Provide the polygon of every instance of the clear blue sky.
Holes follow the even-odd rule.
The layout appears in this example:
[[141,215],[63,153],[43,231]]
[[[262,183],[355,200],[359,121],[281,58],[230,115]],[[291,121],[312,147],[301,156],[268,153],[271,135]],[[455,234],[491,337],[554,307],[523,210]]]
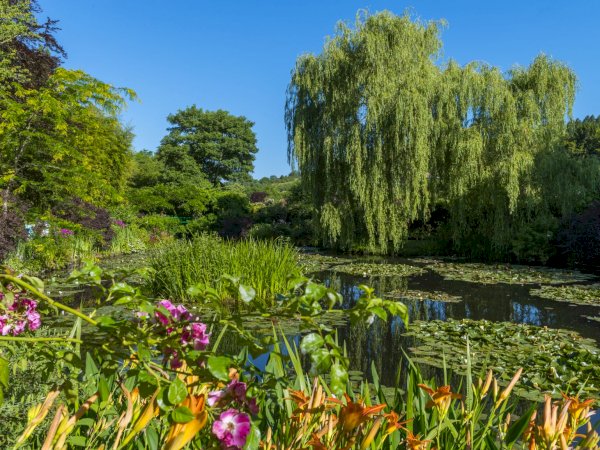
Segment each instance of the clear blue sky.
[[166,130],[168,114],[193,104],[208,110],[224,109],[254,121],[259,147],[254,173],[256,177],[287,174],[286,137],[283,119],[285,92],[296,57],[305,52],[320,53],[326,34],[331,35],[338,20],[354,20],[357,10],[367,8],[372,12],[388,10],[401,15],[407,7],[424,20],[445,18],[449,27],[443,32],[444,56],[464,63],[474,60],[481,60],[506,70],[515,64],[526,65],[539,53],[543,52],[566,63],[575,70],[579,78],[579,89],[574,112],[576,117],[600,113],[600,0],[526,0],[482,1],[421,0],[404,1],[298,0],[39,0],[43,15],[60,20],[59,40],[68,53],[67,67],[83,70],[102,80],[118,86],[130,87],[138,93],[141,103],[131,105],[123,115],[124,121],[134,128],[136,149],[155,150]]

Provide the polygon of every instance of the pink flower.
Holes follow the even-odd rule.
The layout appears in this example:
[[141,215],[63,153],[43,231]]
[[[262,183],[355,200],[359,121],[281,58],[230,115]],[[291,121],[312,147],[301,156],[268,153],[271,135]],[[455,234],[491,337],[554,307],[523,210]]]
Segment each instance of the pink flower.
[[11,334],[16,337],[27,329],[31,331],[38,329],[41,325],[41,319],[40,315],[37,311],[37,302],[31,299],[22,297],[18,294],[15,294],[13,303],[9,306],[4,314],[0,316],[0,334],[5,335]]
[[196,322],[186,326],[183,331],[181,337],[181,341],[183,345],[187,345],[192,343],[194,350],[204,350],[208,346],[210,334],[206,333],[207,327],[205,323]]
[[125,229],[126,225],[123,221],[119,220],[115,220],[114,224],[120,227]]
[[207,403],[212,407],[219,403],[223,400],[226,395],[226,391],[224,390],[216,390],[218,391],[213,391],[209,392],[208,397]]
[[212,432],[219,440],[224,448],[229,448],[240,449],[244,447],[251,427],[250,419],[248,415],[240,412],[234,409],[230,409],[220,414],[219,420],[218,420],[213,423]]
[[73,235],[75,233],[72,230],[64,228],[63,227],[60,231],[61,234],[66,237],[67,236]]

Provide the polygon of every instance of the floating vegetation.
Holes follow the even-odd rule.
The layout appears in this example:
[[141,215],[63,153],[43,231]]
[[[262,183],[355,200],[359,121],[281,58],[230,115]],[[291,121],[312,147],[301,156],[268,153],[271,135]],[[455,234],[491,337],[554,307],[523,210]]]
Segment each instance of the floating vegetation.
[[424,269],[410,265],[402,264],[372,263],[366,263],[354,262],[352,263],[337,265],[330,269],[336,272],[364,277],[377,276],[407,276],[419,274],[424,272]]
[[427,267],[438,273],[448,280],[457,280],[487,284],[503,283],[514,284],[527,284],[531,283],[550,284],[558,284],[589,280],[595,278],[594,276],[575,271],[517,265],[507,265],[503,264],[493,265],[474,263],[455,263],[441,262],[428,265]]
[[583,315],[585,316],[581,316],[591,321],[595,321],[600,323],[600,316],[595,317],[593,316],[587,316]]
[[405,335],[417,338],[417,346],[410,349],[413,361],[437,367],[443,367],[442,352],[445,356],[446,364],[458,373],[466,373],[467,364],[466,355],[467,336],[470,344],[473,368],[475,373],[491,368],[496,375],[502,375],[505,382],[520,367],[527,368],[516,391],[520,396],[533,400],[542,400],[542,392],[549,392],[558,397],[561,392],[576,393],[580,388],[586,397],[600,395],[600,351],[593,340],[584,338],[572,331],[505,322],[476,321],[465,319],[460,321],[455,320],[426,322],[418,321],[411,323],[409,330]]
[[333,266],[350,263],[354,260],[347,258],[330,255],[325,255],[317,253],[301,253],[299,256],[300,264],[304,273],[310,273],[323,271],[332,269]]
[[393,290],[386,293],[385,296],[393,298],[404,299],[430,300],[435,301],[451,303],[457,303],[462,301],[462,296],[454,296],[442,291],[432,291],[410,290],[405,290]]
[[556,287],[552,286],[543,286],[538,289],[531,289],[529,294],[555,301],[566,302],[574,304],[600,306],[600,284],[594,284],[592,285],[560,286]]

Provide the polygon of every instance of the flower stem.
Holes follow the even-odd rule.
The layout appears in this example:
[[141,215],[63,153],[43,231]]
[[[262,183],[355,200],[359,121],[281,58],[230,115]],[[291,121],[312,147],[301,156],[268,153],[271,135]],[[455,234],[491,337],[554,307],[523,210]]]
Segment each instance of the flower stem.
[[6,274],[0,274],[0,280],[3,279],[19,286],[28,291],[39,299],[59,309],[74,315],[93,325],[97,325],[98,322],[79,311],[54,300],[44,294],[34,287],[19,278]]
[[68,342],[82,344],[83,342],[82,340],[73,338],[55,337],[29,337],[7,336],[0,336],[0,341],[10,341],[33,342],[49,342],[53,341]]

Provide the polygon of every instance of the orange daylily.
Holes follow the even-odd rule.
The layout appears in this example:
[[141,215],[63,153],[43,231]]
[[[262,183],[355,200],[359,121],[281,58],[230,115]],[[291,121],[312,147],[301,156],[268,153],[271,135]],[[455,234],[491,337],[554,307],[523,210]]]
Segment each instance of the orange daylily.
[[350,397],[346,394],[344,394],[346,399],[346,405],[341,408],[339,416],[339,422],[343,432],[348,433],[364,423],[372,416],[384,409],[388,405],[382,404],[371,406],[365,406],[364,402],[356,403],[351,401]]
[[463,397],[460,394],[452,393],[449,385],[439,387],[435,390],[428,386],[424,384],[418,384],[419,387],[424,390],[429,394],[431,399],[426,405],[427,408],[434,407],[438,410],[439,415],[442,417],[446,414],[450,406],[452,399],[459,399]]
[[580,401],[578,396],[572,397],[566,395],[562,393],[565,402],[569,402],[568,412],[573,422],[578,423],[581,419],[585,419],[589,412],[592,405],[594,404],[595,400],[591,399],[584,401]]
[[421,440],[419,435],[413,435],[411,431],[407,431],[406,443],[409,450],[427,450],[428,445],[432,440]]
[[165,450],[179,450],[189,443],[194,437],[205,425],[207,421],[208,414],[204,407],[206,399],[204,395],[197,395],[189,394],[180,405],[189,408],[195,418],[187,423],[173,423],[166,438]]
[[399,429],[406,429],[403,425],[407,424],[411,420],[402,422],[399,421],[400,417],[395,411],[392,411],[388,414],[383,415],[387,421],[386,433],[384,434],[388,435]]

